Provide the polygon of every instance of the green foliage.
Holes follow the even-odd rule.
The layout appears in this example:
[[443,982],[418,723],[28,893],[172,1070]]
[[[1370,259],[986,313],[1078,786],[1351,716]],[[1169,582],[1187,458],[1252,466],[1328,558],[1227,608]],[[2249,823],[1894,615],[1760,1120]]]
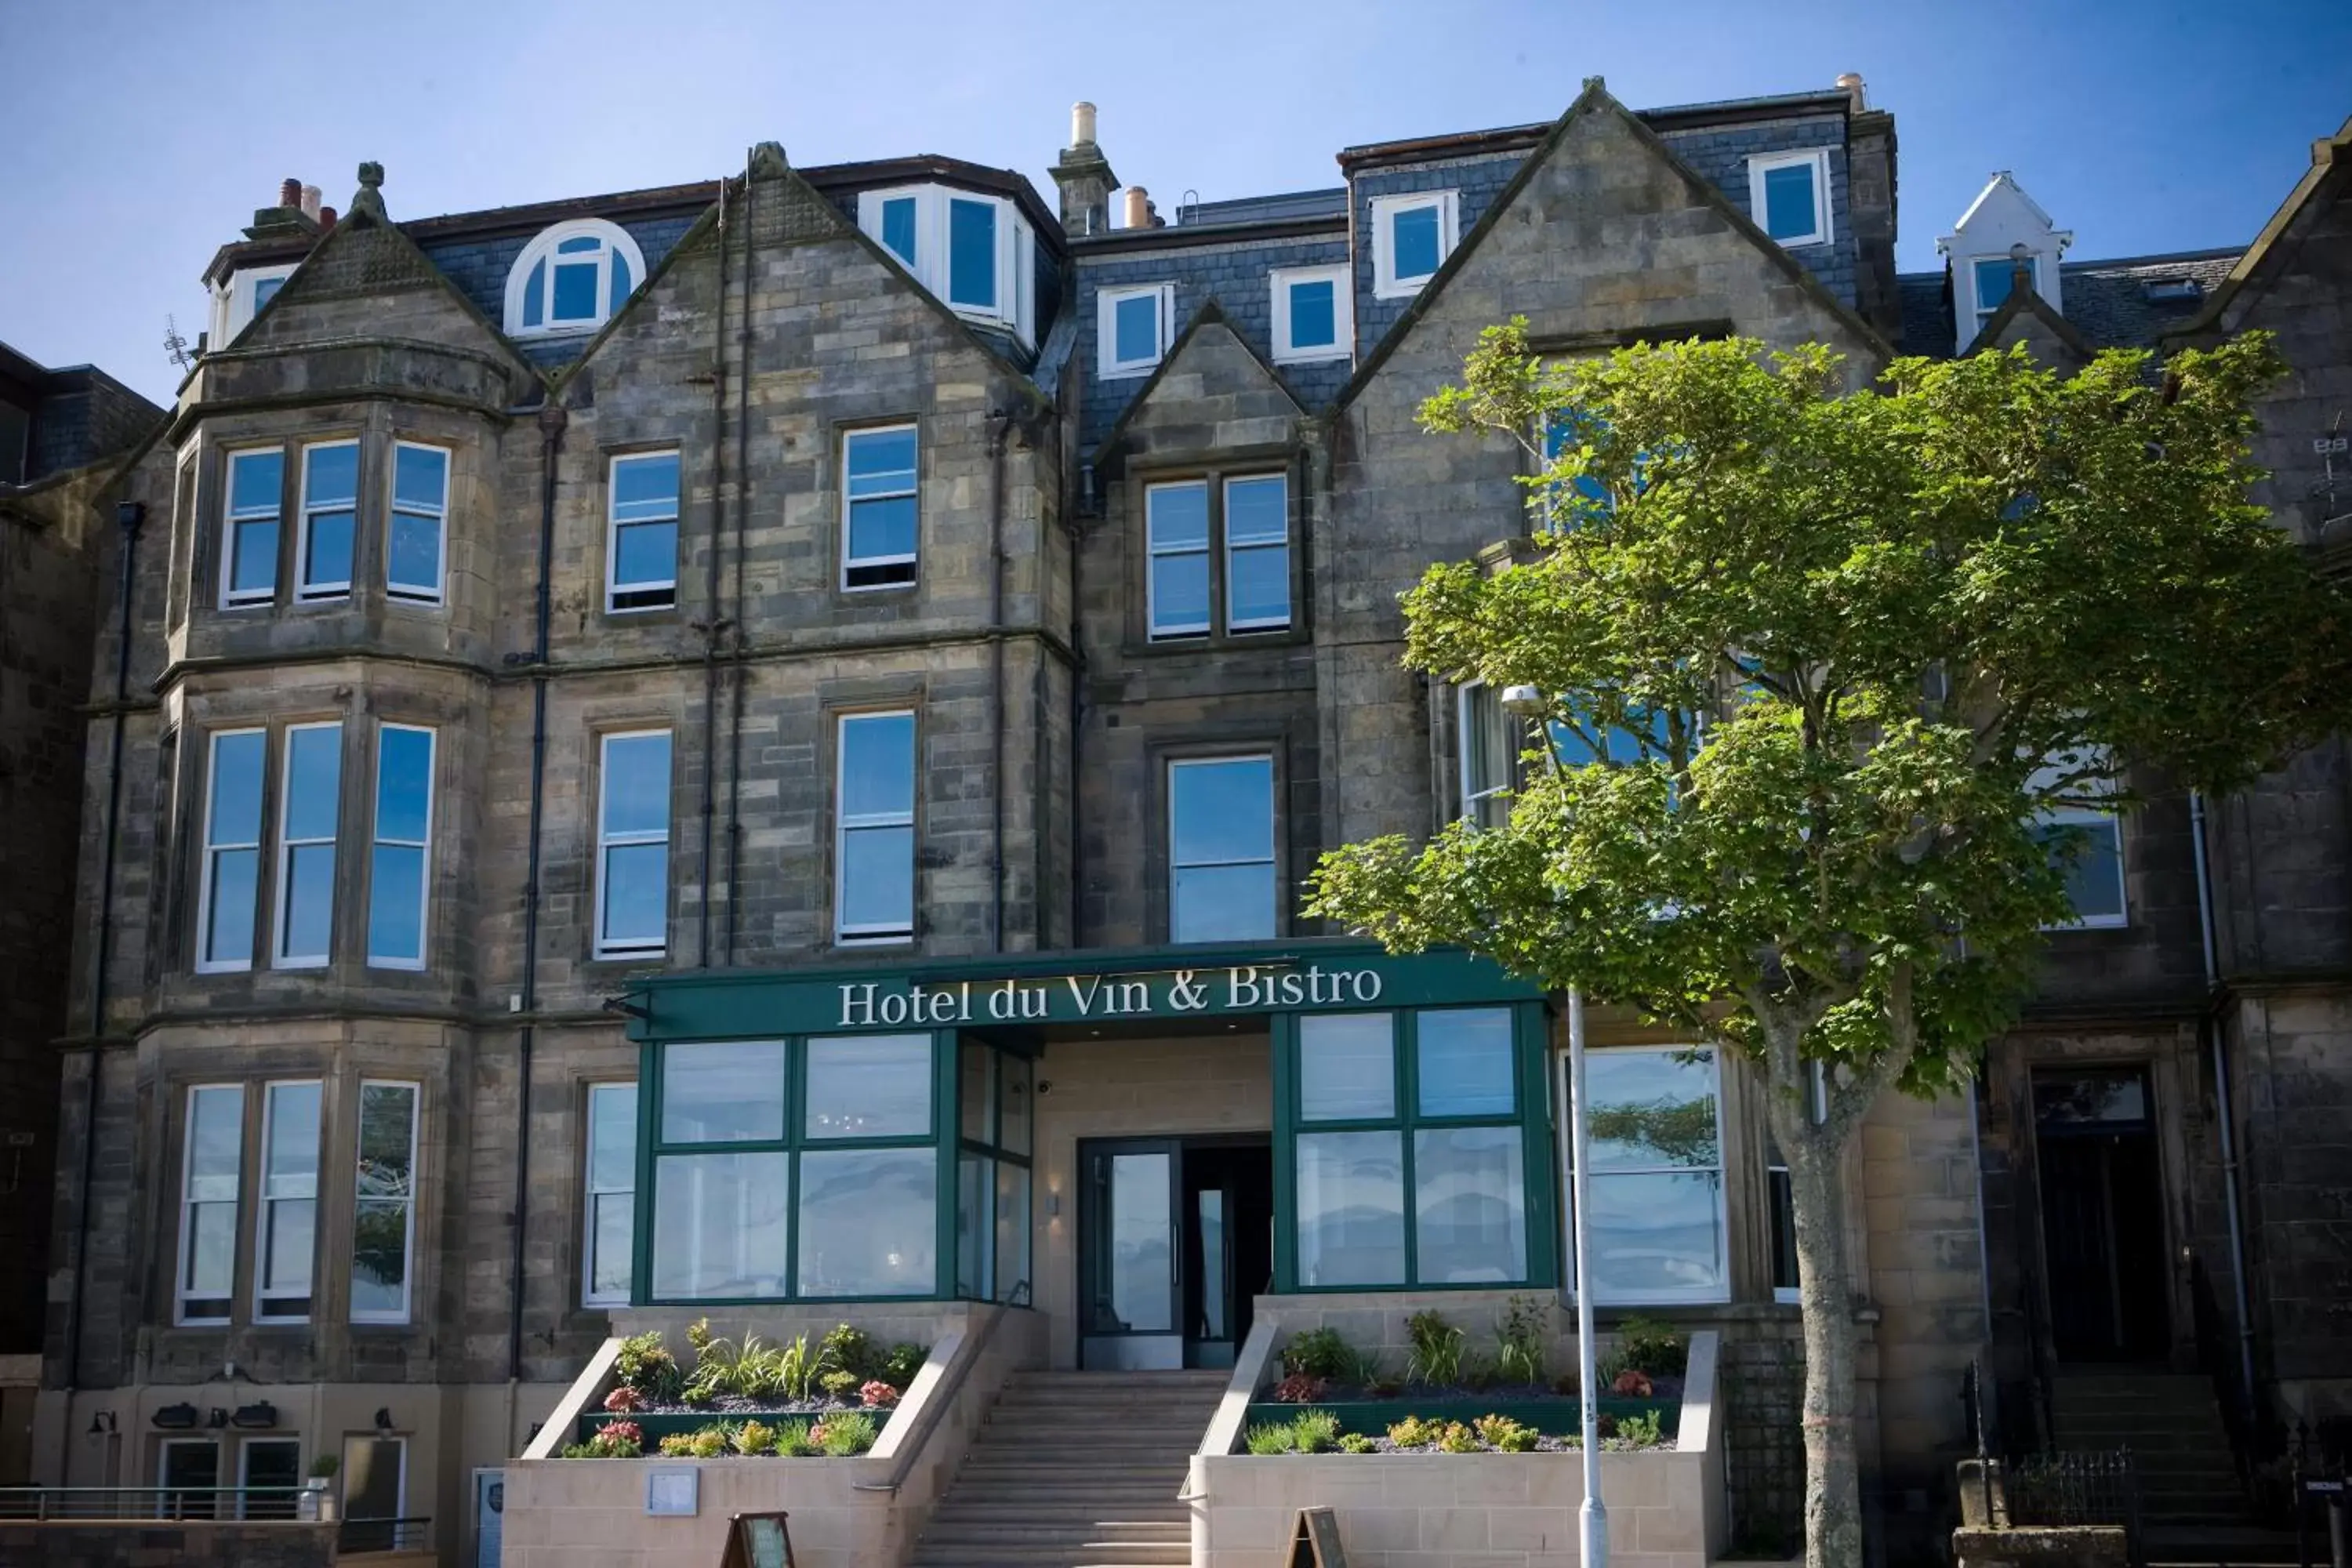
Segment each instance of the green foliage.
[[1291,1422],[1253,1424],[1244,1434],[1244,1447],[1249,1454],[1264,1457],[1297,1452],[1297,1436]]
[[610,1422],[593,1434],[586,1441],[567,1445],[560,1450],[560,1457],[570,1458],[629,1458],[640,1457],[643,1450],[644,1435],[641,1428],[631,1421]]
[[657,1448],[659,1455],[665,1458],[686,1458],[692,1457],[693,1434],[682,1432],[667,1434],[659,1439]]
[[779,1457],[789,1458],[812,1457],[824,1451],[810,1436],[812,1423],[806,1420],[782,1422],[775,1429],[771,1450]]
[[728,1451],[730,1445],[729,1434],[724,1424],[702,1428],[691,1435],[688,1449],[692,1457],[699,1458],[710,1458],[719,1457]]
[[747,1331],[740,1342],[710,1336],[705,1319],[689,1330],[689,1340],[698,1345],[698,1361],[687,1389],[702,1391],[706,1396],[726,1394],[751,1398],[770,1398],[785,1393],[786,1349],[763,1343],[755,1333]]
[[821,1354],[826,1367],[854,1374],[853,1387],[879,1374],[883,1365],[882,1352],[868,1333],[845,1322],[826,1332],[821,1342]]
[[837,1370],[821,1374],[817,1380],[818,1386],[828,1395],[840,1399],[847,1399],[855,1395],[860,1384],[860,1380],[856,1373],[845,1370]]
[[1614,1436],[1605,1441],[1604,1446],[1612,1448],[1633,1449],[1658,1447],[1663,1443],[1662,1413],[1654,1408],[1635,1415],[1620,1417],[1616,1424]]
[[661,1333],[656,1330],[624,1339],[614,1363],[616,1379],[648,1400],[666,1401],[677,1398],[685,1381],[674,1357],[664,1346]]
[[1406,1373],[1406,1381],[1434,1388],[1453,1386],[1462,1380],[1465,1338],[1464,1331],[1433,1310],[1412,1314],[1406,1325],[1412,1348]]
[[872,1447],[878,1435],[877,1426],[871,1415],[862,1411],[831,1413],[811,1428],[811,1437],[819,1443],[826,1456],[837,1458],[851,1457],[865,1453]]
[[1511,1298],[1496,1319],[1496,1348],[1494,1359],[1496,1379],[1503,1384],[1541,1385],[1549,1379],[1546,1362],[1549,1319],[1542,1303],[1532,1296],[1517,1295]]
[[1337,1330],[1327,1326],[1305,1330],[1295,1335],[1280,1353],[1285,1373],[1336,1381],[1353,1369],[1355,1354]]
[[1483,1442],[1498,1450],[1507,1452],[1534,1451],[1540,1436],[1537,1429],[1497,1413],[1476,1418],[1473,1425],[1475,1434]]
[[1346,1434],[1339,1436],[1338,1444],[1339,1451],[1355,1456],[1377,1451],[1377,1444],[1374,1438],[1360,1434]]
[[1286,1421],[1258,1424],[1245,1430],[1243,1440],[1248,1452],[1257,1455],[1327,1453],[1343,1446],[1339,1418],[1328,1411],[1305,1410]]
[[307,1472],[310,1478],[320,1479],[331,1479],[340,1469],[340,1457],[331,1453],[321,1453],[313,1457],[309,1465]]
[[738,1454],[749,1456],[772,1453],[776,1436],[774,1429],[756,1420],[748,1420],[731,1433],[730,1445]]
[[1615,1329],[1617,1371],[1633,1370],[1654,1376],[1682,1376],[1687,1368],[1688,1346],[1686,1335],[1665,1323],[1647,1317],[1634,1316],[1622,1320]]
[[831,1359],[825,1344],[812,1353],[806,1333],[802,1333],[782,1348],[778,1369],[779,1385],[784,1397],[794,1400],[808,1399],[824,1373],[838,1364]]
[[877,1377],[904,1392],[928,1360],[928,1347],[908,1342],[893,1344],[882,1359]]
[[1444,1425],[1410,1415],[1390,1426],[1388,1435],[1391,1442],[1400,1448],[1411,1448],[1423,1447],[1434,1442]]
[[1436,1445],[1442,1452],[1458,1454],[1478,1452],[1481,1446],[1477,1434],[1468,1426],[1458,1422],[1444,1423],[1436,1438]]

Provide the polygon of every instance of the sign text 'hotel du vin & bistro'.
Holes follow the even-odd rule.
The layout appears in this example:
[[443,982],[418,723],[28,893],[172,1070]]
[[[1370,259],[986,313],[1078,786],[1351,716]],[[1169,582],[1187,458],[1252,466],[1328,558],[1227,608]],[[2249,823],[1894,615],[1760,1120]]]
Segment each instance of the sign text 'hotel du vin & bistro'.
[[1375,968],[1327,968],[1311,963],[1301,969],[1255,964],[1123,974],[1067,974],[1039,979],[946,980],[925,982],[860,981],[837,983],[839,1028],[1120,1020],[1346,1005],[1369,1006],[1381,1003],[1386,982]]

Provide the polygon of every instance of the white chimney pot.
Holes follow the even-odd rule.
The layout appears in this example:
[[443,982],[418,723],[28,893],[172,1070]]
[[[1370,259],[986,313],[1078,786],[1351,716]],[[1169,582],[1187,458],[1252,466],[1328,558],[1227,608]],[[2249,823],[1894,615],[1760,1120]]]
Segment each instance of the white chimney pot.
[[305,215],[315,221],[320,217],[322,195],[320,188],[315,184],[305,184],[301,189],[301,209]]
[[1091,144],[1097,141],[1097,107],[1090,101],[1080,100],[1073,104],[1071,110],[1071,145],[1077,146]]

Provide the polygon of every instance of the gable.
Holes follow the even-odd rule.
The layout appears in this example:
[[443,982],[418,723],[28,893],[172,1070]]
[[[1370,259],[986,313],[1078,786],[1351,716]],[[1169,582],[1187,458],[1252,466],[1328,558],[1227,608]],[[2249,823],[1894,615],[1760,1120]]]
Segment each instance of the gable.
[[2285,283],[2290,299],[2281,301],[2286,315],[2311,302],[2329,309],[2341,300],[2344,282],[2352,279],[2352,118],[2336,132],[2313,143],[2312,164],[2194,320],[2167,338],[2191,339],[2266,324],[2286,326],[2288,321],[2263,321],[2255,300]]
[[1123,456],[1241,451],[1289,445],[1293,441],[1302,407],[1272,369],[1239,334],[1213,299],[1173,346],[1096,453],[1097,460]]
[[1457,376],[1479,330],[1519,315],[1527,318],[1531,342],[1559,346],[1685,337],[1700,327],[1787,344],[1821,340],[1853,358],[1858,381],[1893,355],[1882,338],[1595,83],[1591,85],[1361,366],[1339,402],[1344,409],[1382,376],[1402,375],[1413,384],[1412,400]]

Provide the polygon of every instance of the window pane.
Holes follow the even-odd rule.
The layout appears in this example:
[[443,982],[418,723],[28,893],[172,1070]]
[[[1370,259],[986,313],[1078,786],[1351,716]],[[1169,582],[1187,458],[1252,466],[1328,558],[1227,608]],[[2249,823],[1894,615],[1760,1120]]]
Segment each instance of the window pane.
[[1225,489],[1227,537],[1230,542],[1239,544],[1286,542],[1287,534],[1286,478],[1279,474],[1229,480]]
[[410,1204],[363,1200],[355,1206],[354,1247],[351,1283],[351,1310],[358,1318],[404,1316],[407,1310],[406,1279]]
[[899,497],[854,500],[850,507],[848,550],[852,561],[913,555],[917,553],[919,509],[916,497]]
[[1595,1174],[1589,1184],[1592,1222],[1589,1237],[1591,1269],[1597,1300],[1640,1300],[1669,1296],[1720,1292],[1724,1286],[1722,1264],[1722,1197],[1719,1173]]
[[1433,275],[1441,261],[1440,208],[1433,204],[1394,212],[1391,216],[1392,272],[1397,280],[1408,280]]
[[[192,1297],[226,1297],[232,1290],[237,1212],[234,1202],[206,1202],[191,1205],[188,1210],[191,1231],[188,1246],[188,1263],[183,1293]],[[191,1315],[216,1315],[210,1311],[202,1311],[191,1301]],[[226,1303],[217,1315],[226,1315]]]
[[1974,264],[1977,308],[1980,313],[1990,313],[2005,303],[2013,288],[2014,279],[2014,264],[2007,258],[1979,259]]
[[609,256],[610,279],[608,313],[617,311],[633,290],[634,284],[628,261],[616,249]]
[[1096,1225],[1108,1258],[1110,1325],[1132,1331],[1162,1331],[1173,1329],[1175,1263],[1171,1252],[1174,1238],[1169,1212],[1172,1155],[1165,1152],[1127,1152],[1108,1155],[1107,1206]]
[[1160,354],[1159,331],[1160,296],[1155,292],[1128,296],[1114,302],[1114,359],[1117,363],[1129,364],[1155,360]]
[[351,511],[337,510],[310,514],[307,524],[301,581],[305,585],[326,585],[350,583],[352,577],[353,515]]
[[669,1144],[783,1139],[786,1046],[782,1040],[669,1044],[662,1048],[661,1141]]
[[[296,1500],[290,1491],[302,1486],[300,1444],[296,1440],[247,1438],[241,1447],[242,1481],[249,1493],[242,1501],[242,1517],[256,1520],[292,1520],[296,1515]],[[282,1490],[282,1495],[268,1495]]]
[[1031,1152],[1032,1122],[1033,1065],[1028,1059],[1008,1054],[999,1059],[1000,1114],[997,1145],[1009,1152],[1026,1155]]
[[259,858],[258,850],[247,848],[218,852],[213,856],[209,909],[206,912],[204,952],[206,963],[229,964],[251,962]]
[[677,524],[673,521],[625,524],[616,529],[614,578],[615,585],[664,585],[675,582],[677,555]]
[[932,1130],[932,1039],[927,1033],[876,1037],[812,1037],[806,1044],[804,1135],[811,1140],[907,1136],[929,1138]]
[[802,1296],[931,1295],[937,1289],[937,1150],[921,1147],[812,1152],[801,1155],[797,1288]]
[[233,455],[230,467],[230,506],[235,512],[261,511],[276,514],[282,502],[285,454],[280,449]]
[[593,264],[566,263],[554,268],[553,319],[558,321],[581,321],[595,320],[598,316],[596,291],[597,269]]
[[413,1084],[365,1083],[361,1089],[357,1190],[360,1197],[404,1200],[413,1195],[415,1122],[417,1091]]
[[1782,165],[1766,171],[1763,177],[1766,205],[1766,233],[1778,240],[1811,235],[1815,229],[1814,166],[1810,163]]
[[1276,935],[1275,876],[1270,863],[1252,865],[1178,868],[1172,878],[1171,940],[1178,942],[1266,939]]
[[995,1300],[1013,1300],[1029,1282],[1032,1176],[1029,1168],[1001,1161],[996,1167]]
[[1289,558],[1286,545],[1255,547],[1234,552],[1230,562],[1227,616],[1229,626],[1270,629],[1289,623]]
[[387,581],[392,584],[437,592],[440,580],[441,526],[439,517],[396,510],[393,515],[388,550]]
[[667,833],[669,821],[671,740],[667,732],[612,736],[604,745],[605,776],[604,782],[603,825],[605,834]]
[[1417,1104],[1423,1117],[1509,1116],[1516,1110],[1512,1018],[1508,1009],[1430,1010],[1417,1014]]
[[916,480],[918,431],[912,427],[852,432],[845,440],[847,493],[856,498],[900,492],[913,489]]
[[359,451],[355,445],[344,444],[310,447],[305,450],[305,481],[304,502],[305,508],[321,508],[340,503],[350,503],[356,500]]
[[288,734],[286,835],[292,839],[331,839],[337,831],[341,741],[341,725],[317,725],[290,730]]
[[523,325],[528,329],[544,324],[544,289],[547,262],[543,259],[534,264],[526,285],[524,302]]
[[[258,1262],[261,1292],[266,1296],[307,1296],[310,1287],[316,1203],[306,1200],[280,1200],[266,1205],[265,1233],[260,1238],[261,1257]],[[266,1311],[286,1312],[290,1303],[262,1309]],[[300,1309],[307,1314],[307,1301]]]
[[841,723],[841,808],[845,819],[881,816],[911,816],[914,807],[915,720],[911,713],[845,717]]
[[625,1300],[630,1295],[633,1280],[634,1194],[629,1192],[601,1193],[593,1197],[593,1251],[590,1268],[589,1292],[595,1297]]
[[950,203],[950,270],[949,297],[950,304],[995,309],[997,301],[996,266],[996,208],[992,203],[951,199]]
[[1270,758],[1259,757],[1172,764],[1170,773],[1173,859],[1180,865],[1271,860],[1274,854],[1273,764]]
[[420,842],[426,837],[432,757],[434,739],[431,731],[415,728],[385,726],[379,731],[379,766],[375,805],[377,838]]
[[567,238],[560,242],[556,248],[559,255],[578,255],[595,253],[604,243],[600,238],[591,236],[581,236]]
[[589,1105],[589,1131],[590,1151],[587,1174],[590,1187],[604,1193],[634,1187],[638,1089],[634,1082],[597,1085],[591,1091]]
[[256,279],[253,290],[253,309],[257,314],[274,299],[288,279],[283,278]]
[[613,510],[614,518],[621,522],[676,518],[677,508],[679,473],[677,453],[670,452],[615,460],[613,469]]
[[2067,894],[2078,922],[2118,922],[2126,913],[2119,826],[2114,817],[2083,814],[2048,824],[2034,830],[2063,871]]
[[1713,1051],[1705,1047],[1668,1051],[1595,1051],[1587,1058],[1587,1082],[1592,1172],[1719,1165]]
[[1771,1152],[1767,1177],[1770,1212],[1772,1286],[1776,1291],[1797,1291],[1801,1287],[1794,1228],[1792,1184],[1783,1162],[1776,1150]]
[[395,447],[394,498],[395,505],[412,505],[437,512],[445,503],[448,455],[442,449],[418,446],[402,445]]
[[278,523],[274,521],[237,522],[234,530],[234,556],[230,576],[230,591],[234,594],[267,592],[274,586],[278,544]]
[[994,1198],[993,1161],[983,1155],[968,1152],[959,1154],[956,1209],[957,1294],[962,1298],[985,1299],[993,1273],[991,1253],[994,1240],[991,1206]]
[[989,1047],[969,1039],[961,1046],[959,1060],[959,1128],[961,1138],[983,1143],[995,1142],[991,1113],[997,1054]]
[[244,731],[219,735],[214,742],[212,794],[210,804],[210,840],[216,844],[259,842],[262,815],[261,795],[266,738],[262,731]]
[[1397,1284],[1404,1281],[1404,1224],[1401,1134],[1394,1131],[1304,1133],[1297,1139],[1297,1271],[1299,1284],[1310,1287]]
[[1303,1016],[1298,1019],[1299,1114],[1301,1121],[1387,1120],[1394,1116],[1396,1108],[1392,1015],[1386,1013]]
[[913,930],[913,871],[914,829],[905,826],[856,827],[844,833],[842,843],[841,925],[844,932],[874,936]]
[[320,1086],[314,1083],[272,1084],[268,1090],[268,1142],[264,1152],[264,1198],[310,1197],[317,1194]]
[[243,1135],[243,1091],[239,1087],[228,1086],[199,1089],[191,1093],[186,1197],[192,1201],[234,1201],[237,1198]]
[[1336,289],[1332,279],[1326,279],[1290,284],[1288,303],[1290,347],[1297,349],[1337,345]]
[[1152,486],[1147,492],[1150,542],[1152,550],[1163,550],[1191,546],[1205,547],[1208,540],[1208,497],[1205,484]]
[[1526,1278],[1525,1199],[1520,1128],[1514,1126],[1420,1130],[1414,1135],[1416,1196],[1416,1259],[1418,1281],[1430,1284],[1519,1281]]
[[331,953],[335,879],[335,848],[331,843],[290,846],[280,956],[289,960],[326,959]]
[[652,1295],[659,1299],[782,1297],[786,1292],[787,1243],[791,1216],[789,1154],[779,1152],[665,1156],[656,1162],[655,1215],[652,1224]]
[[422,960],[425,850],[415,846],[379,843],[373,847],[370,876],[368,952],[371,959],[412,963]]
[[1195,553],[1155,556],[1150,562],[1150,593],[1153,630],[1157,632],[1181,631],[1204,632],[1209,628],[1210,566],[1206,551]]
[[605,851],[603,919],[600,941],[607,947],[662,947],[667,941],[667,846],[663,843],[614,845]]
[[883,244],[911,269],[917,264],[917,203],[913,197],[898,197],[881,203]]

